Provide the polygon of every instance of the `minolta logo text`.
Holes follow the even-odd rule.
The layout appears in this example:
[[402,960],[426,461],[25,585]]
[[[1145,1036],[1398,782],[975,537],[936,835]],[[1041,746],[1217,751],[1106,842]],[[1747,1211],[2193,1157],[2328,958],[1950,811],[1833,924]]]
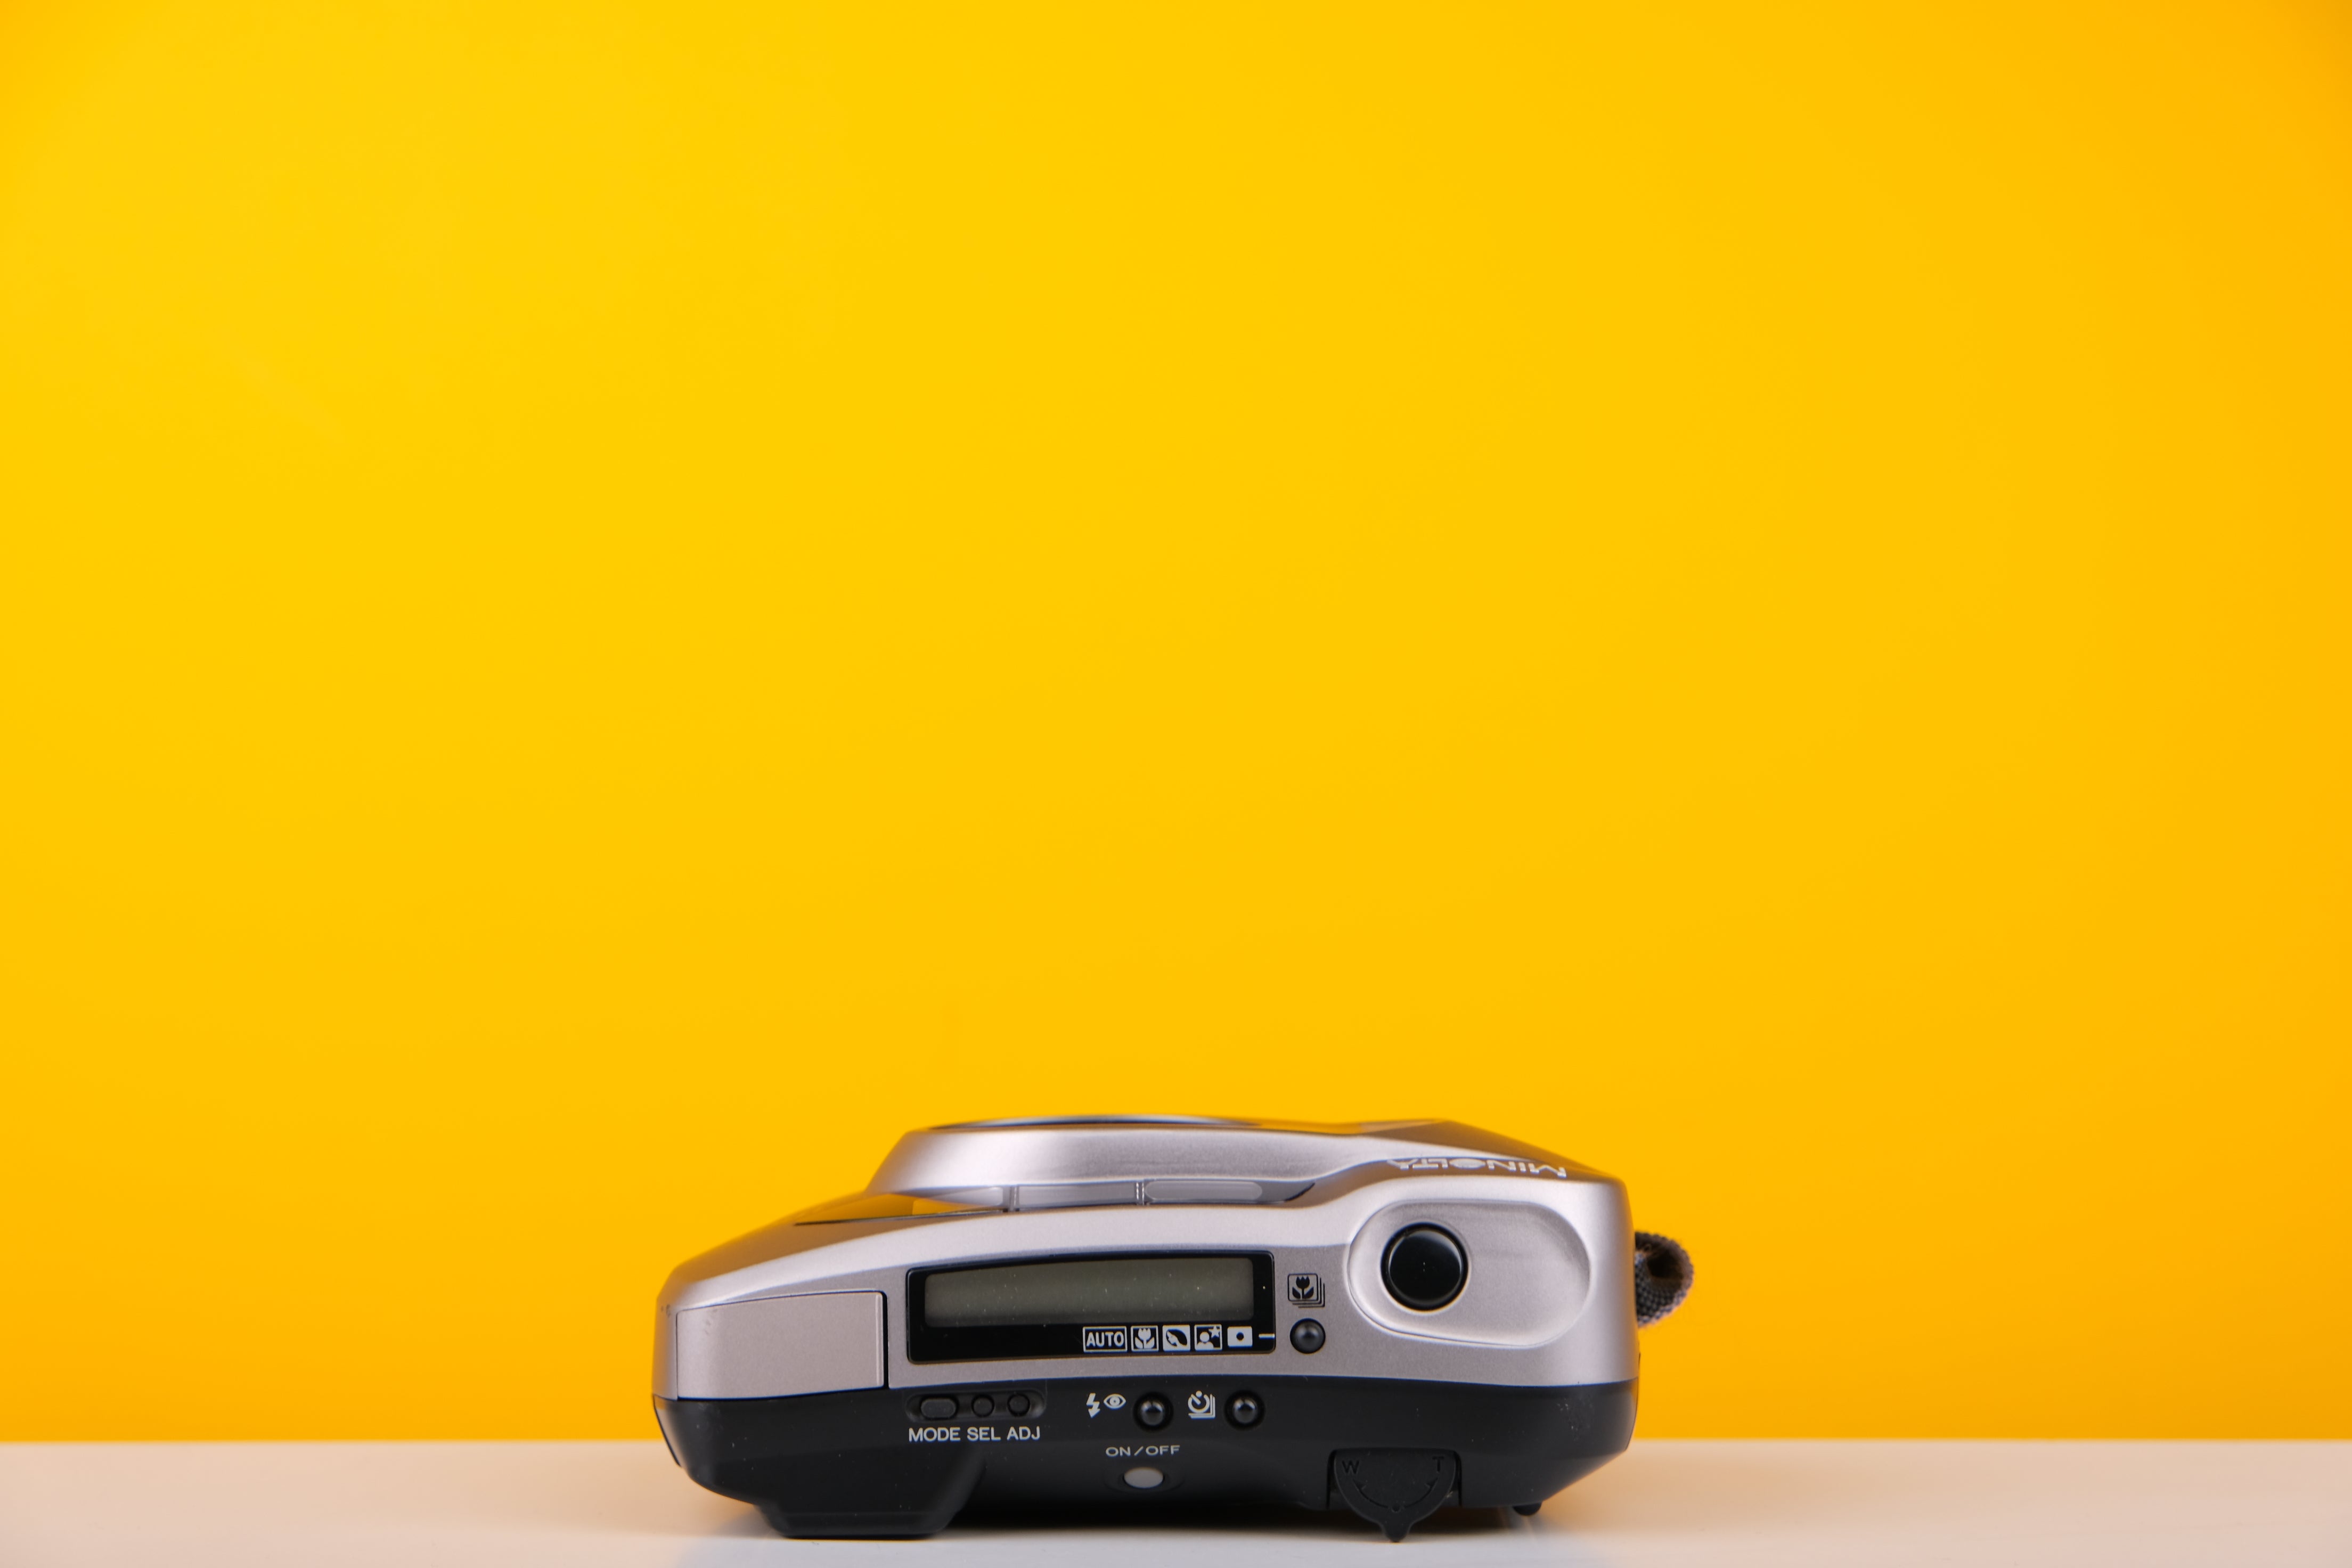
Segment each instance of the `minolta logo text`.
[[1392,1159],[1385,1162],[1397,1169],[1412,1172],[1477,1172],[1569,1179],[1567,1172],[1557,1166],[1503,1157],[1454,1157],[1423,1156],[1406,1159]]

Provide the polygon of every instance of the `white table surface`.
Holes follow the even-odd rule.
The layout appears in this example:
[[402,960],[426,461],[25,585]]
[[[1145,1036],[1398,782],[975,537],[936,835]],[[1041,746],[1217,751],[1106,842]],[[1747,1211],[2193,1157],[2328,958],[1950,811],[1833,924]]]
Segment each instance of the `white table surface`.
[[0,1563],[11,1568],[195,1565],[562,1564],[733,1568],[854,1562],[1144,1567],[1176,1562],[1353,1563],[1742,1565],[2003,1564],[2168,1568],[2172,1564],[2352,1565],[2352,1443],[1648,1442],[1527,1518],[1485,1510],[1440,1513],[1395,1548],[1350,1515],[1282,1510],[1170,1527],[1057,1525],[1049,1521],[961,1525],[929,1542],[783,1542],[748,1508],[703,1492],[673,1468],[659,1443],[0,1444]]

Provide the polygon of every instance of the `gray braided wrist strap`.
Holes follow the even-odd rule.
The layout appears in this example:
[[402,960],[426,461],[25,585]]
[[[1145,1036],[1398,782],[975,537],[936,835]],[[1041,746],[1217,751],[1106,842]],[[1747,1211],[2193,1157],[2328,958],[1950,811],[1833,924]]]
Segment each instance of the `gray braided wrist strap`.
[[1636,1231],[1634,1238],[1634,1260],[1633,1272],[1637,1324],[1644,1328],[1664,1320],[1682,1305],[1691,1290],[1694,1276],[1690,1255],[1681,1245],[1660,1234]]

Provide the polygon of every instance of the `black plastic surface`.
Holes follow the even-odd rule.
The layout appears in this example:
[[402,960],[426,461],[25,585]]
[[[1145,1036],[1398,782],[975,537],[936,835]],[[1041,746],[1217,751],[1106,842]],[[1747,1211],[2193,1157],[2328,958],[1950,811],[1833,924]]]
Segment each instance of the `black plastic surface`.
[[1459,1296],[1466,1281],[1468,1263],[1461,1243],[1450,1233],[1435,1226],[1415,1226],[1392,1237],[1382,1256],[1382,1279],[1391,1297],[1411,1310],[1429,1312],[1443,1308]]
[[[1392,1380],[1218,1375],[1213,1363],[1190,1377],[1056,1379],[1043,1385],[1042,1415],[928,1424],[909,1416],[909,1401],[931,1391],[882,1390],[743,1401],[657,1401],[666,1437],[691,1478],[714,1491],[756,1504],[778,1531],[792,1536],[929,1535],[967,1506],[1010,1510],[1112,1510],[1286,1502],[1316,1510],[1343,1505],[1332,1467],[1340,1453],[1386,1448],[1448,1456],[1456,1468],[1449,1487],[1463,1507],[1515,1507],[1538,1502],[1622,1451],[1630,1441],[1636,1401],[1633,1383],[1538,1388]],[[1139,1401],[1155,1393],[1171,1408],[1168,1424],[1153,1432],[1138,1425]],[[1121,1478],[1138,1465],[1161,1469],[1168,1482],[1145,1497]],[[1259,1419],[1245,1428],[1229,1419],[1235,1393],[1255,1396]]]
[[1391,1542],[1402,1542],[1412,1527],[1444,1505],[1456,1491],[1457,1460],[1451,1452],[1401,1448],[1342,1449],[1332,1456],[1333,1490],[1347,1506],[1382,1531]]

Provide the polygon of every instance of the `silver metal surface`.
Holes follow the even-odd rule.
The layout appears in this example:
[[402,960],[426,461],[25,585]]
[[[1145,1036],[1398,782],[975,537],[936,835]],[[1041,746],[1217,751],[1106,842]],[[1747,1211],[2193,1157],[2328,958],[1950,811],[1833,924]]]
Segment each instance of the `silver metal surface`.
[[[1535,1346],[1553,1341],[1570,1328],[1586,1307],[1591,1270],[1582,1239],[1556,1210],[1537,1203],[1415,1201],[1383,1209],[1362,1226],[1349,1249],[1347,1269],[1348,1292],[1367,1318],[1397,1333],[1470,1344]],[[1441,1310],[1423,1311],[1406,1307],[1390,1295],[1381,1279],[1382,1257],[1394,1236],[1415,1225],[1434,1225],[1451,1232],[1462,1245],[1470,1265],[1461,1294]]]
[[1374,1160],[1539,1154],[1512,1141],[1453,1124],[1432,1121],[1328,1125],[1167,1120],[972,1123],[904,1134],[869,1184],[868,1191],[923,1194],[1011,1184],[1078,1183],[1175,1177],[1292,1182],[1312,1180]]
[[1140,1201],[1139,1183],[1129,1181],[1047,1184],[1025,1183],[1015,1188],[1010,1206],[1029,1210],[1087,1206],[1133,1205]]
[[1145,1201],[1159,1204],[1208,1204],[1286,1202],[1302,1193],[1308,1184],[1299,1183],[1266,1184],[1256,1181],[1172,1178],[1139,1183]]
[[[678,1395],[679,1326],[711,1307],[827,1291],[867,1291],[885,1301],[883,1374],[893,1388],[1086,1376],[1117,1388],[1147,1379],[1172,1387],[1187,1372],[1417,1379],[1541,1387],[1624,1381],[1637,1374],[1630,1213],[1621,1183],[1555,1155],[1451,1123],[1378,1123],[1362,1131],[1238,1123],[954,1127],[908,1135],[886,1161],[869,1192],[1002,1190],[1018,1206],[993,1212],[770,1226],[680,1267],[662,1293],[655,1391]],[[1298,1309],[1279,1299],[1271,1353],[1165,1353],[917,1364],[906,1359],[906,1280],[911,1268],[1074,1253],[1192,1249],[1266,1251],[1276,1274],[1319,1274],[1328,1290],[1323,1305]],[[1470,1270],[1462,1297],[1437,1313],[1416,1313],[1392,1300],[1379,1279],[1379,1253],[1396,1230],[1417,1220],[1443,1224],[1465,1242]],[[1117,1205],[1038,1206],[1015,1189],[1072,1184],[1099,1183]],[[1308,1356],[1288,1344],[1290,1324],[1307,1315],[1325,1326],[1326,1347]],[[768,1347],[744,1352],[743,1366],[803,1352],[742,1318]],[[694,1397],[754,1397],[752,1382],[698,1380]],[[732,1366],[730,1352],[697,1352]],[[1269,1189],[1246,1202],[1245,1184]]]
[[885,1297],[876,1290],[774,1297],[689,1309],[676,1313],[676,1396],[687,1398],[751,1398],[803,1394],[882,1386],[885,1381]]

